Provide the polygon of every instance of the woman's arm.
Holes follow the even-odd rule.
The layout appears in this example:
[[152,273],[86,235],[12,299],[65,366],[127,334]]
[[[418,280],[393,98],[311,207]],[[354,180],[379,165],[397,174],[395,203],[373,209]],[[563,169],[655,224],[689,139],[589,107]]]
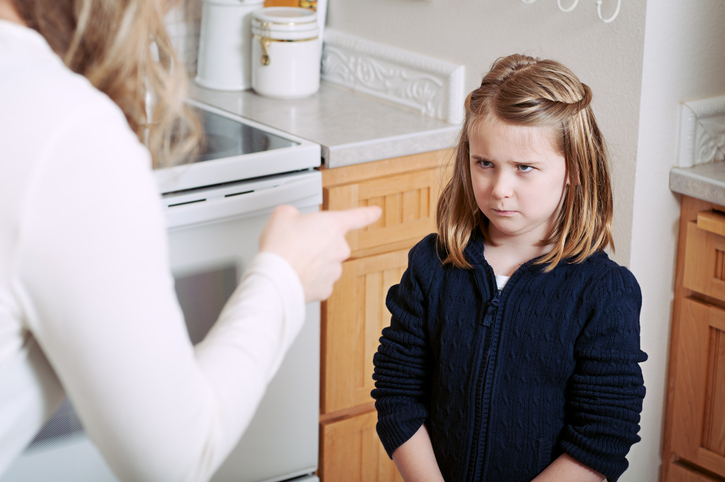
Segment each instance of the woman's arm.
[[443,482],[443,477],[437,464],[430,438],[425,423],[409,440],[396,449],[393,455],[393,459],[399,472],[405,482]]
[[[14,288],[24,320],[70,398],[87,432],[121,480],[165,480],[194,481],[207,480],[235,445],[251,419],[267,385],[304,321],[304,300],[326,295],[339,272],[334,262],[321,269],[298,257],[294,266],[275,253],[286,249],[268,241],[250,264],[241,283],[210,333],[196,348],[191,345],[174,289],[162,212],[147,153],[129,129],[123,114],[104,97],[103,103],[83,105],[71,112],[61,128],[44,136],[48,144],[23,199],[17,255],[14,259]],[[285,210],[275,226],[309,222],[309,218]],[[314,217],[318,234],[346,228],[320,225],[333,220],[326,212]],[[346,247],[322,245],[326,256],[346,257]],[[304,276],[312,289],[306,291],[298,276]],[[300,243],[300,235],[286,233],[289,240]]]
[[580,463],[565,453],[560,456],[531,482],[600,482],[606,478],[601,474]]

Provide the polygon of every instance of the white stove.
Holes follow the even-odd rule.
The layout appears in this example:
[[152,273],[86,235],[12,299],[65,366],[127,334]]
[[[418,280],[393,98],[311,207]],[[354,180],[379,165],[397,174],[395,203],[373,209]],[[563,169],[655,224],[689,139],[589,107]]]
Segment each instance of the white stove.
[[304,170],[321,166],[321,151],[319,145],[306,140],[208,105],[193,101],[188,102],[200,110],[207,141],[204,152],[194,162],[156,171],[156,175],[160,191],[164,193],[220,184],[230,182]]

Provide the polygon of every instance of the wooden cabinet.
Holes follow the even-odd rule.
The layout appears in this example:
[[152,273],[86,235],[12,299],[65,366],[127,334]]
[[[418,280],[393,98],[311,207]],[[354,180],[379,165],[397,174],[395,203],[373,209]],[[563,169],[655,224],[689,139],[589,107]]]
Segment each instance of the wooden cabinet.
[[697,481],[725,481],[725,208],[683,196],[678,255],[665,433],[663,482]]
[[670,480],[680,482],[719,482],[723,479],[716,479],[689,469],[679,465],[673,464],[671,467]]
[[451,151],[433,152],[321,171],[323,175],[324,210],[336,210],[371,205],[381,206],[383,213],[381,219],[373,225],[349,234],[348,239],[352,252],[351,258],[344,263],[342,275],[329,299],[322,304],[321,404],[320,411],[320,464],[319,475],[323,482],[389,482],[402,480],[394,465],[385,452],[375,430],[377,418],[370,392],[374,388],[372,358],[377,349],[382,329],[390,323],[390,315],[385,306],[385,296],[392,285],[398,283],[407,265],[408,250],[426,235],[435,231],[435,212],[440,191],[444,181],[442,167]]
[[403,482],[394,464],[388,457],[376,433],[377,412],[369,410],[358,415],[336,420],[329,421],[321,425],[321,476],[324,481],[365,482]]
[[342,275],[335,288],[335,293],[326,304],[326,320],[323,338],[325,348],[322,359],[322,374],[321,413],[330,413],[370,403],[370,391],[374,388],[372,376],[373,372],[372,358],[377,349],[382,329],[389,323],[389,314],[384,303],[388,288],[399,282],[407,263],[407,250],[398,250],[392,252],[351,260],[345,263]]

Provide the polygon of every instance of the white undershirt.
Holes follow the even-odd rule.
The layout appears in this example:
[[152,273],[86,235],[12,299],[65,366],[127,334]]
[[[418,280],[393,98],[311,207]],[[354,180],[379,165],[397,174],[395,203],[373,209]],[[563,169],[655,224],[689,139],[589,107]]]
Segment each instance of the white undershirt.
[[506,284],[510,278],[509,276],[499,275],[495,275],[496,282],[498,290],[503,290]]
[[131,132],[119,108],[84,79],[67,70],[38,33],[0,19],[0,475],[20,453],[67,393],[88,433],[122,481],[206,481],[230,451],[249,422],[266,387],[304,321],[304,296],[299,280],[287,262],[273,254],[257,255],[208,337],[194,349],[189,341],[169,266],[164,221],[147,151]]

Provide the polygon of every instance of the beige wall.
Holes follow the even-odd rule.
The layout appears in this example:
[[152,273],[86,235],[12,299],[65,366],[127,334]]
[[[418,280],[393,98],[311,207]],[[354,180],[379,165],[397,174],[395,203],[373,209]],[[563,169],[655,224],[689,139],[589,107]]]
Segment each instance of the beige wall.
[[[644,37],[645,1],[623,1],[619,17],[613,23],[605,24],[598,19],[594,0],[580,0],[578,7],[571,13],[560,13],[555,0],[539,0],[532,4],[525,4],[519,0],[329,0],[327,26],[355,36],[466,65],[466,93],[475,88],[490,65],[498,57],[517,52],[559,60],[572,69],[594,92],[594,108],[612,155],[615,192],[615,259],[624,264],[628,263],[631,238],[633,194]],[[604,1],[604,13],[608,12],[608,1]]]
[[[352,35],[467,65],[466,92],[476,87],[494,58],[515,52],[553,58],[571,67],[595,92],[594,108],[611,151],[615,201],[615,260],[630,267],[638,278],[643,291],[642,344],[650,359],[642,365],[647,389],[640,434],[643,440],[629,453],[630,468],[620,480],[624,482],[654,482],[659,480],[663,421],[679,201],[668,189],[669,171],[676,161],[678,102],[725,94],[725,1],[721,0],[623,0],[619,17],[609,25],[597,19],[595,0],[582,0],[571,14],[560,13],[554,0],[537,0],[528,6],[519,0],[328,0],[328,26]],[[616,0],[604,0],[605,10],[614,5]]]
[[725,95],[725,2],[721,0],[698,0],[691,2],[676,0],[648,0],[647,12],[637,155],[630,266],[640,282],[643,294],[642,327],[642,344],[649,357],[643,368],[648,392],[643,413],[642,432],[643,442],[635,446],[630,455],[631,468],[626,474],[629,481],[651,481],[661,458],[660,429],[665,391],[675,266],[676,240],[679,218],[679,198],[668,189],[669,169],[675,165],[679,122],[679,103],[683,101]]

